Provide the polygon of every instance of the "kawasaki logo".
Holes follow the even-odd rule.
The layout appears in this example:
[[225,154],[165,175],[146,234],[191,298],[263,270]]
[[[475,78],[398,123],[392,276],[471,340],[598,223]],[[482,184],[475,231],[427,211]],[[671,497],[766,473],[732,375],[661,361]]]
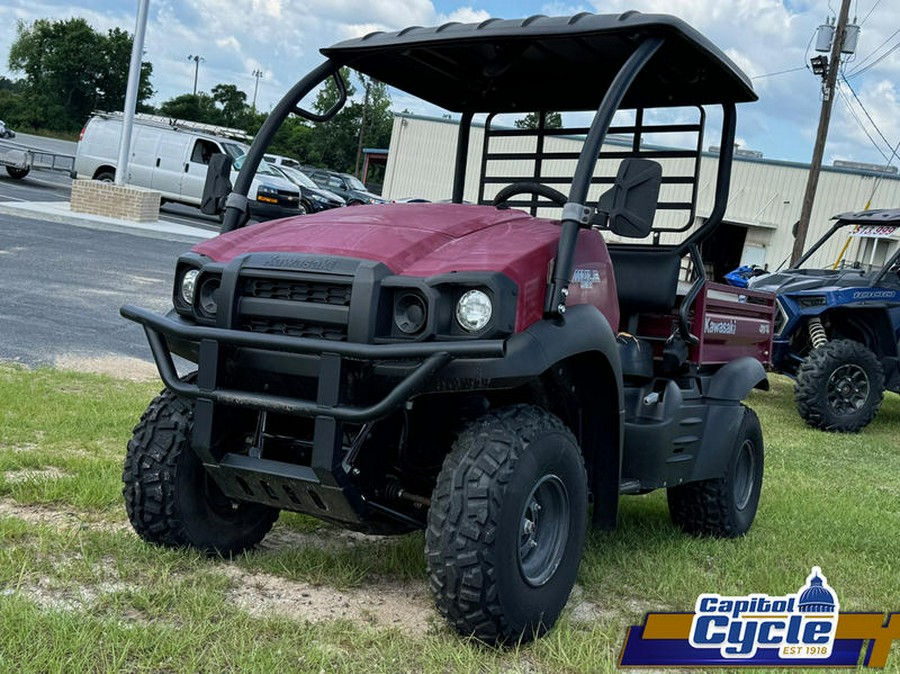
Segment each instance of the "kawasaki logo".
[[332,271],[338,264],[338,260],[325,258],[321,259],[299,258],[281,255],[276,254],[267,259],[262,266],[284,268],[299,270],[328,271]]
[[705,319],[704,331],[706,334],[729,335],[735,335],[737,331],[737,325],[736,321],[732,319],[730,320],[716,321],[709,318]]

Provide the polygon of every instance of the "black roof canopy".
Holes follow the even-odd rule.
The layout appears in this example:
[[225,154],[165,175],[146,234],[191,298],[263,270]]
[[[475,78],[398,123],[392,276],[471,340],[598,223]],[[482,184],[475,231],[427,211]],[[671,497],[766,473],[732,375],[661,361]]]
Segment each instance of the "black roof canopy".
[[320,50],[325,56],[417,97],[455,112],[510,112],[544,110],[585,110],[597,108],[611,81],[638,44],[648,37],[664,37],[664,44],[642,70],[623,101],[623,108],[680,106],[752,101],[757,99],[747,76],[718,48],[682,20],[666,15],[629,12],[620,15],[583,13],[570,17],[537,16],[513,20],[490,19],[479,24],[450,23],[431,28],[413,27],[391,33],[377,32]]
[[900,209],[875,209],[871,210],[844,213],[833,216],[833,219],[841,221],[845,225],[851,224],[858,225],[885,225],[895,227],[900,226]]

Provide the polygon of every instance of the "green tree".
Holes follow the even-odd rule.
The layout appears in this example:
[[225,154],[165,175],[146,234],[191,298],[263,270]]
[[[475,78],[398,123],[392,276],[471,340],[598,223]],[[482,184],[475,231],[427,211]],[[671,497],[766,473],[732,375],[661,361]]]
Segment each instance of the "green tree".
[[247,95],[233,84],[220,84],[214,86],[211,90],[212,100],[219,105],[221,123],[227,126],[235,127],[244,124],[252,111],[247,104]]
[[[306,145],[304,154],[299,155],[309,163],[339,171],[354,172],[360,143],[365,147],[388,147],[393,120],[390,95],[385,84],[358,75],[363,92],[363,100],[350,100],[340,112],[330,121],[314,125],[309,134],[302,137]],[[316,113],[323,114],[339,100],[339,91],[333,80],[327,80],[319,91],[313,106]],[[351,78],[351,70],[342,67],[341,74],[347,86],[348,99],[358,98],[358,90]]]
[[[528,114],[523,118],[514,121],[516,128],[525,129],[538,129],[540,117],[538,113],[533,112]],[[562,120],[560,112],[546,112],[546,128],[551,129],[555,129],[562,128]]]
[[[30,24],[20,21],[17,25],[17,36],[10,49],[8,63],[10,71],[23,74],[24,90],[22,94],[29,107],[29,120],[22,120],[31,127],[61,131],[76,131],[81,128],[91,111],[98,108],[121,109],[124,100],[132,41],[130,34],[118,29],[111,30],[105,35],[96,31],[82,17],[63,20],[39,19]],[[142,64],[142,74],[137,103],[142,104],[154,93],[150,84],[152,65],[146,62]]]
[[215,101],[210,95],[202,92],[195,94],[183,94],[163,102],[159,107],[159,114],[174,118],[210,124],[220,124],[221,112],[215,105]]
[[[102,56],[103,67],[97,74],[97,85],[98,99],[94,107],[104,110],[117,111],[124,109],[133,38],[128,32],[115,28],[107,33]],[[150,80],[152,73],[152,63],[142,62],[137,100],[139,109],[150,108],[146,103],[154,93]]]
[[[321,88],[318,92],[313,106],[315,111],[320,115],[325,113],[333,107],[338,101],[340,97],[340,92],[334,78],[330,78],[323,83]],[[350,70],[347,66],[340,68],[340,75],[345,85],[347,99],[350,99],[357,93],[350,77]]]

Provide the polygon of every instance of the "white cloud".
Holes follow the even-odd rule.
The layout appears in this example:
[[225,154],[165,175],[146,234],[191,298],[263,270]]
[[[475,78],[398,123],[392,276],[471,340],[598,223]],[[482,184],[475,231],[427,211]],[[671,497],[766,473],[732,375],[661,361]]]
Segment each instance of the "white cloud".
[[480,23],[492,17],[492,15],[489,11],[475,9],[471,7],[461,7],[446,15],[440,15],[438,18],[438,23],[454,22],[467,23]]
[[[258,108],[269,109],[298,78],[323,59],[317,50],[341,40],[377,30],[396,30],[410,25],[435,26],[449,21],[480,22],[492,16],[511,18],[535,14],[566,15],[585,10],[615,14],[632,9],[678,15],[709,38],[751,77],[761,101],[739,107],[739,133],[745,147],[763,151],[767,156],[808,162],[818,118],[821,81],[805,68],[810,55],[806,48],[817,26],[840,4],[823,0],[522,0],[515,5],[507,0],[191,0],[152,0],[144,57],[154,63],[155,103],[192,90],[195,64],[187,60],[188,54],[200,54],[206,59],[199,67],[198,87],[206,92],[218,82],[233,83],[252,96],[254,78],[250,73],[257,68],[266,73],[259,83]],[[844,70],[873,119],[892,144],[900,142],[900,115],[896,114],[900,85],[900,49],[885,55],[900,39],[894,32],[900,24],[900,1],[860,0],[854,8],[861,22],[874,6],[873,14],[863,22],[857,55],[849,59]],[[0,6],[0,45],[12,44],[17,19],[85,17],[95,28],[105,31],[116,26],[132,32],[136,3],[111,0],[4,0]],[[859,126],[864,123],[873,137],[878,137],[861,110],[855,110],[862,121],[857,123],[840,99],[836,99],[826,155],[837,153],[864,161],[883,161]],[[396,107],[427,111],[428,105],[407,105],[410,98],[397,94]]]

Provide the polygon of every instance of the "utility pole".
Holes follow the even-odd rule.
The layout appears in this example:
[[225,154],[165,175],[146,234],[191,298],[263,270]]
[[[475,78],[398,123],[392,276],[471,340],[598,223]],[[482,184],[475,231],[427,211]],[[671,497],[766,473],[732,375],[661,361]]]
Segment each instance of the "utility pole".
[[259,80],[264,74],[260,69],[256,69],[252,71],[251,75],[255,77],[255,84],[253,98],[252,107],[255,113],[256,109],[256,104],[258,88]]
[[193,60],[195,64],[195,72],[193,86],[193,95],[196,96],[197,94],[198,72],[199,70],[199,64],[201,61],[205,61],[205,58],[199,55],[189,55],[187,60]]
[[794,266],[803,253],[817,187],[831,115],[837,77],[839,72],[840,61],[849,15],[851,0],[843,0],[832,43],[829,62],[823,74],[822,105],[811,165],[794,242],[790,265]]

